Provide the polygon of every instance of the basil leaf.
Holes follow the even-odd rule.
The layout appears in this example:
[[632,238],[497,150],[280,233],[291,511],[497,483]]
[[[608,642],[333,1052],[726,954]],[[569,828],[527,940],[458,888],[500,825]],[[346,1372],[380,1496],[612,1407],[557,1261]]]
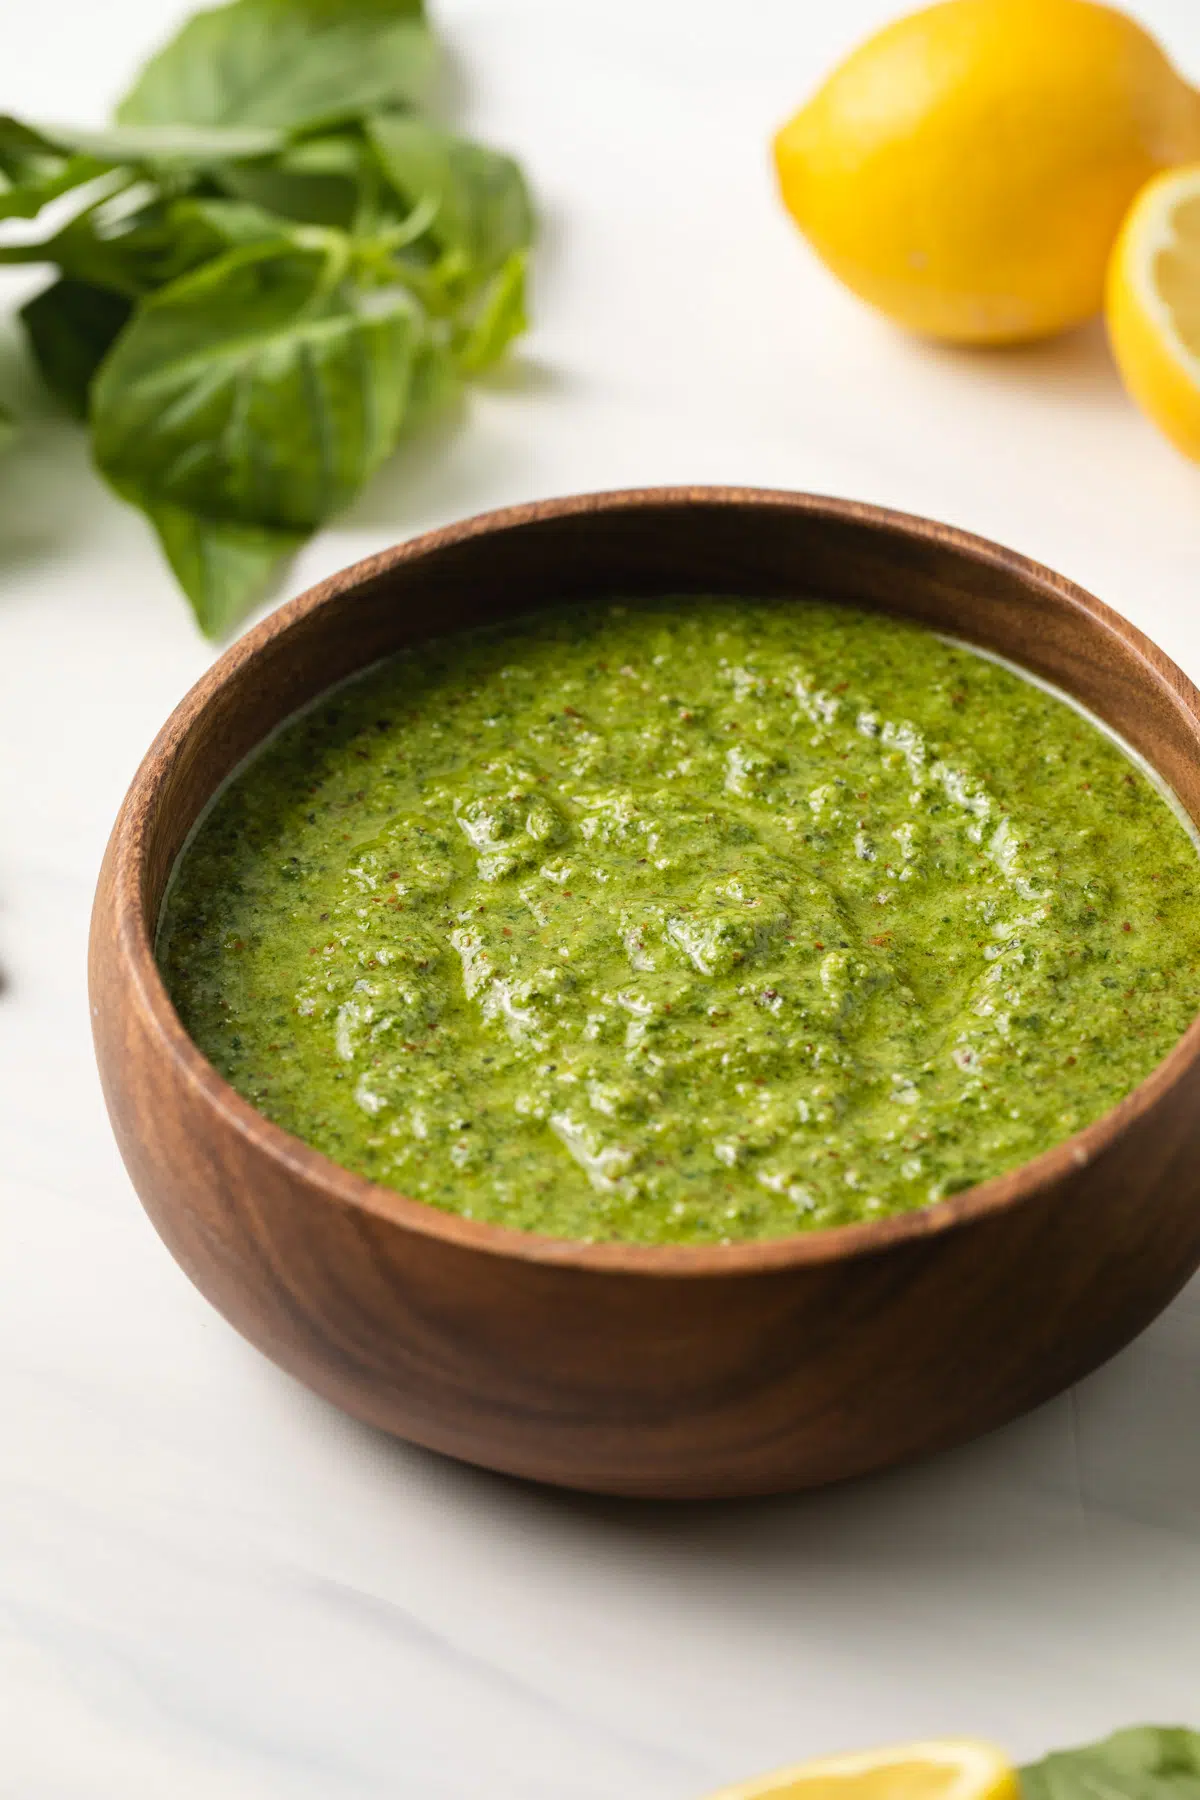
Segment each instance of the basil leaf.
[[112,291],[62,277],[25,304],[19,311],[38,367],[49,388],[81,419],[87,416],[89,390],[97,368],[132,313],[132,302]]
[[236,163],[219,172],[220,185],[231,195],[286,218],[349,230],[355,222],[369,187],[368,151],[361,138],[345,134],[311,139],[294,146],[270,160]]
[[1200,1800],[1200,1735],[1185,1728],[1145,1726],[1121,1731],[1093,1745],[1054,1754],[1020,1771],[1024,1800]]
[[305,229],[247,203],[227,199],[189,198],[152,204],[130,221],[127,229],[108,240],[111,246],[137,274],[146,293],[164,287],[234,249],[251,245],[284,248],[297,243],[304,247]]
[[201,630],[210,638],[222,639],[268,591],[282,561],[300,546],[306,534],[275,531],[263,527],[205,518],[181,508],[144,502],[136,489],[128,489],[125,497],[144,507],[175,576],[188,597]]
[[[116,490],[149,513],[206,629],[225,629],[258,592],[285,537],[290,548],[348,500],[394,447],[407,416],[429,331],[410,295],[400,288],[363,292],[331,279],[330,253],[274,244],[232,251],[142,303],[99,371],[92,392],[93,443],[97,464]],[[180,514],[203,523],[184,530]]]
[[33,218],[52,200],[105,172],[106,165],[92,156],[66,155],[39,132],[10,116],[0,116],[0,218]]
[[80,156],[61,160],[56,167],[35,178],[0,186],[0,218],[33,219],[51,201],[93,179],[104,171],[104,166],[89,157]]
[[380,107],[409,104],[420,96],[432,71],[435,50],[418,0],[234,0],[229,4],[199,13],[150,61],[116,113],[120,124],[266,125],[290,129],[339,123]]
[[[151,200],[113,217],[107,204],[87,212],[38,249],[39,259],[57,262],[64,275],[138,299],[165,286],[232,249],[245,246],[324,248],[330,233],[281,218],[249,203],[215,197],[164,198],[151,189]],[[143,199],[139,183],[133,199]]]
[[441,251],[456,256],[461,274],[474,280],[483,279],[505,262],[512,252],[525,249],[532,242],[534,223],[531,201],[520,167],[511,157],[462,138],[416,116],[389,113],[372,116],[365,127],[387,179],[410,210],[425,200],[436,203],[428,234]]
[[466,374],[478,373],[499,359],[513,340],[527,329],[528,321],[525,309],[526,259],[523,253],[515,252],[492,278],[483,292],[467,324],[460,328],[461,335],[456,348],[456,359],[459,369]]
[[434,412],[448,402],[459,384],[456,364],[445,338],[431,333],[420,344],[414,366],[405,431],[416,429]]
[[141,306],[101,370],[93,396],[92,418],[97,462],[114,483],[132,482],[157,502],[172,503],[205,516],[293,531],[312,530],[347,500],[394,447],[404,420],[417,347],[426,327],[410,296],[398,289],[361,294],[328,283],[329,258],[318,251],[254,246],[233,252],[163,290]]
[[46,201],[107,171],[122,166],[170,171],[203,169],[229,161],[268,157],[286,147],[286,135],[279,129],[257,125],[208,126],[151,124],[90,128],[40,124],[32,127],[6,114],[0,117],[0,173],[8,180],[8,189],[0,189],[0,216],[33,216]]
[[86,285],[106,289],[135,300],[144,290],[146,285],[135,259],[123,246],[99,234],[90,215],[69,222],[61,231],[34,250],[35,260],[57,264],[61,274]]
[[38,127],[47,142],[58,148],[85,153],[107,166],[126,164],[135,166],[201,168],[233,159],[245,159],[269,156],[283,147],[287,139],[281,130],[259,125],[133,123],[106,128]]
[[53,148],[40,132],[11,115],[0,115],[0,167],[7,176],[22,175],[29,164],[51,152]]

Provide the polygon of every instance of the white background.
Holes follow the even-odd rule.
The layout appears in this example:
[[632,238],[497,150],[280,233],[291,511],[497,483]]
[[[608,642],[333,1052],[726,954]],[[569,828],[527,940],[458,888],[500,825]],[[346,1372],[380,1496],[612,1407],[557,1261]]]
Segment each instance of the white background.
[[[1076,1391],[995,1437],[906,1473],[821,1496],[741,1506],[665,1510],[557,1496],[478,1473],[386,1441],[334,1414],[260,1359],[192,1291],[145,1223],[110,1140],[93,1069],[83,985],[86,918],[105,833],[152,733],[209,658],[144,529],[91,475],[80,433],[39,399],[13,340],[0,359],[0,394],[25,414],[24,438],[0,466],[0,1108],[0,1795],[5,1800],[478,1800],[682,1800],[751,1771],[824,1750],[937,1731],[985,1732],[1022,1757],[1143,1719],[1200,1721],[1200,1291],[1192,1290],[1129,1352]],[[819,488],[930,513],[1010,542],[1094,588],[1200,676],[1200,479],[1123,400],[1098,328],[1038,349],[984,355],[906,342],[832,286],[791,229],[772,195],[765,142],[834,59],[893,9],[875,0],[442,0],[460,120],[525,158],[545,214],[533,332],[516,367],[388,468],[347,516],[298,559],[290,590],[401,536],[507,501],[593,487],[695,479]],[[5,0],[0,9],[0,107],[47,119],[100,120],[137,60],[185,9],[170,0]],[[1147,0],[1137,11],[1200,80],[1197,0]]]

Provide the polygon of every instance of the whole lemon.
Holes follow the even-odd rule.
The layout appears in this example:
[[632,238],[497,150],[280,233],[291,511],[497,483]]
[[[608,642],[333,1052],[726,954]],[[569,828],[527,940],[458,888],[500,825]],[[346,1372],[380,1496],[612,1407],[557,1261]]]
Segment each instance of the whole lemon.
[[852,54],[775,138],[775,157],[785,204],[822,259],[849,288],[901,325],[934,337],[965,342],[1023,341],[1056,332],[1091,317],[1101,306],[1106,262],[1127,206],[1147,178],[1166,166],[1200,157],[1200,95],[1181,79],[1154,40],[1126,15],[1090,0],[946,0],[889,25]]

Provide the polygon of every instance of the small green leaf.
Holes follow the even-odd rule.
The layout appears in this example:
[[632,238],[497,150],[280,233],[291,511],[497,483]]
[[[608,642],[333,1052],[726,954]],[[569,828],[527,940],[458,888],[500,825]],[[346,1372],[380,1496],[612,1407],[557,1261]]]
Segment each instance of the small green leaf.
[[0,116],[0,169],[9,177],[22,174],[30,164],[53,150],[40,132],[12,115],[4,114]]
[[13,183],[6,187],[0,185],[0,218],[33,219],[51,201],[91,180],[105,170],[90,157],[65,158],[52,172],[48,170],[38,178]]
[[37,260],[55,263],[63,276],[88,286],[106,289],[134,300],[153,284],[151,268],[143,265],[142,247],[133,235],[126,238],[105,235],[100,231],[94,214],[86,213],[71,221],[45,243],[33,248]]
[[259,206],[240,200],[190,197],[170,204],[167,216],[168,231],[177,239],[195,235],[197,260],[202,260],[198,252],[204,247],[204,260],[232,249],[271,241],[291,241],[291,222]]
[[525,306],[526,276],[526,259],[523,253],[515,252],[489,282],[472,313],[456,348],[456,361],[461,371],[468,375],[479,373],[499,359],[513,340],[527,329],[528,321]]
[[1093,1745],[1053,1754],[1019,1771],[1024,1800],[1200,1800],[1200,1735],[1185,1728],[1145,1726],[1121,1731]]
[[93,390],[92,417],[95,454],[99,467],[119,490],[135,488],[146,501],[182,507],[203,517],[296,532],[310,531],[350,498],[394,447],[408,411],[415,361],[427,327],[411,296],[399,288],[360,293],[333,279],[330,256],[319,251],[269,245],[237,250],[166,288],[141,306],[102,367]]
[[9,185],[0,188],[0,216],[33,216],[49,200],[114,168],[127,167],[158,171],[193,171],[234,160],[264,158],[284,149],[288,138],[280,129],[265,126],[149,124],[93,128],[40,124],[32,126],[5,114],[0,117],[0,173]]
[[248,203],[223,198],[187,198],[171,201],[156,200],[128,221],[126,227],[106,240],[111,253],[116,253],[141,283],[141,292],[148,293],[174,282],[233,249],[252,245],[284,248],[305,241],[306,230]]
[[228,193],[285,218],[348,230],[353,226],[368,186],[369,154],[361,138],[347,133],[309,139],[270,159],[229,165],[219,172],[218,179]]
[[19,312],[40,371],[49,388],[81,419],[87,416],[89,390],[97,368],[132,313],[132,302],[112,291],[69,279],[59,279],[24,305]]
[[199,13],[150,61],[117,111],[120,124],[267,125],[287,130],[336,124],[385,106],[410,104],[420,96],[432,71],[435,49],[418,0],[234,0],[229,4]]
[[427,199],[437,202],[428,234],[443,253],[455,257],[462,274],[475,282],[489,276],[515,251],[527,248],[533,238],[534,222],[531,201],[520,167],[511,157],[454,135],[412,114],[387,113],[373,116],[365,127],[387,179],[410,210]]
[[47,142],[58,148],[83,153],[108,166],[127,164],[133,166],[203,168],[226,161],[271,156],[287,143],[283,131],[260,125],[134,123],[97,129],[52,126],[38,127]]
[[455,361],[444,338],[430,333],[420,344],[413,372],[408,413],[405,420],[406,432],[419,426],[434,412],[446,403],[459,385],[459,375]]
[[275,531],[266,528],[203,517],[181,508],[141,501],[132,489],[124,495],[145,510],[174,573],[191,604],[199,626],[208,638],[225,638],[268,591],[282,561],[298,549],[307,534]]
[[93,156],[67,154],[39,132],[10,116],[0,116],[0,218],[33,218],[52,200],[91,180],[105,171],[107,165]]

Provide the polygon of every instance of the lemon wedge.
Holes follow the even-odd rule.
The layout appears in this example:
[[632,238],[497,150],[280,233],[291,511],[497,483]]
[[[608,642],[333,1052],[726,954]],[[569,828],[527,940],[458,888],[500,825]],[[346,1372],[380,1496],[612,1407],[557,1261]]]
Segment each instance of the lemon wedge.
[[1193,460],[1200,461],[1200,163],[1160,174],[1141,191],[1130,210],[1114,248],[1108,276],[1106,306],[1109,335],[1117,365],[1131,396],[1172,442]]
[[1001,1751],[984,1741],[947,1738],[841,1755],[796,1765],[721,1791],[709,1800],[1019,1800],[1020,1791],[1016,1773]]

